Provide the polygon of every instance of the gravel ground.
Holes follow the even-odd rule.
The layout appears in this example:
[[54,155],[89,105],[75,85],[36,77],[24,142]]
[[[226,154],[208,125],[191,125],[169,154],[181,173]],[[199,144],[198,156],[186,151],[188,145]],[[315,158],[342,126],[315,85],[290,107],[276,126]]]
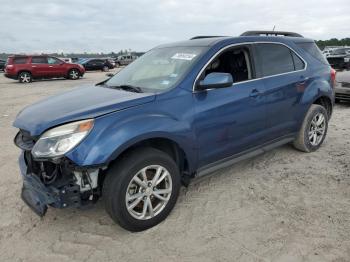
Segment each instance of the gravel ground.
[[21,180],[17,163],[19,151],[11,142],[17,130],[11,126],[18,111],[25,106],[45,97],[67,90],[81,83],[93,83],[104,79],[104,72],[86,73],[85,78],[78,81],[62,80],[41,81],[26,85],[19,84],[0,75],[0,128],[1,132],[0,143],[0,261],[202,261],[318,261],[350,261],[350,119],[350,104],[340,104],[336,105],[326,141],[319,151],[309,154],[301,153],[288,146],[284,146],[211,175],[194,181],[188,188],[183,188],[175,209],[163,223],[149,230],[139,233],[129,233],[113,223],[105,212],[101,200],[93,209],[85,210],[69,209],[63,210],[49,209],[47,215],[41,220],[20,199]]

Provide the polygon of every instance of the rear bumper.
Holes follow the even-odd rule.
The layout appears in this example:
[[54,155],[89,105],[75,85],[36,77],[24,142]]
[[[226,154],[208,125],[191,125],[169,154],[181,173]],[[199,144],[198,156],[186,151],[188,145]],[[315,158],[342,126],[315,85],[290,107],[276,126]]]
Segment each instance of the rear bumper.
[[11,79],[17,80],[17,75],[12,74],[5,72],[4,76]]

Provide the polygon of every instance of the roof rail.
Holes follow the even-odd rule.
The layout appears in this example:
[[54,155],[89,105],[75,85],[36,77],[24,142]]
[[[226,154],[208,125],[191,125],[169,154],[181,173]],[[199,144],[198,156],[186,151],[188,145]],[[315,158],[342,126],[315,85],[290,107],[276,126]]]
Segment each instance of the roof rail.
[[192,37],[190,40],[200,39],[207,38],[224,37],[225,36],[194,36],[196,37]]
[[280,31],[248,31],[243,33],[239,36],[259,36],[263,35],[268,36],[280,36],[297,37],[303,37],[303,36],[297,33],[292,32]]

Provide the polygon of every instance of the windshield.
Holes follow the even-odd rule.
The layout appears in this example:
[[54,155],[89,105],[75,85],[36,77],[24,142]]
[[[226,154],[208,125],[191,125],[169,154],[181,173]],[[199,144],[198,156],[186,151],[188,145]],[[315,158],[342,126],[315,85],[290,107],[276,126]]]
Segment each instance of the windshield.
[[188,72],[190,68],[199,58],[205,47],[167,47],[165,48],[159,48],[151,50],[126,67],[106,82],[105,85],[111,87],[124,86],[126,85],[139,87],[144,92],[150,91],[153,92],[163,91],[172,88]]

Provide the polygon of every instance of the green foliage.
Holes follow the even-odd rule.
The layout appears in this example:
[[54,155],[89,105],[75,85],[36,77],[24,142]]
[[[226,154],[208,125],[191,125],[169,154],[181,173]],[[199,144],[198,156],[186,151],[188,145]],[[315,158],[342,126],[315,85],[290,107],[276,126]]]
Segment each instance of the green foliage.
[[322,51],[323,48],[324,49],[325,46],[350,46],[350,38],[336,39],[338,38],[331,38],[333,39],[325,40],[320,40],[316,41],[316,43]]

